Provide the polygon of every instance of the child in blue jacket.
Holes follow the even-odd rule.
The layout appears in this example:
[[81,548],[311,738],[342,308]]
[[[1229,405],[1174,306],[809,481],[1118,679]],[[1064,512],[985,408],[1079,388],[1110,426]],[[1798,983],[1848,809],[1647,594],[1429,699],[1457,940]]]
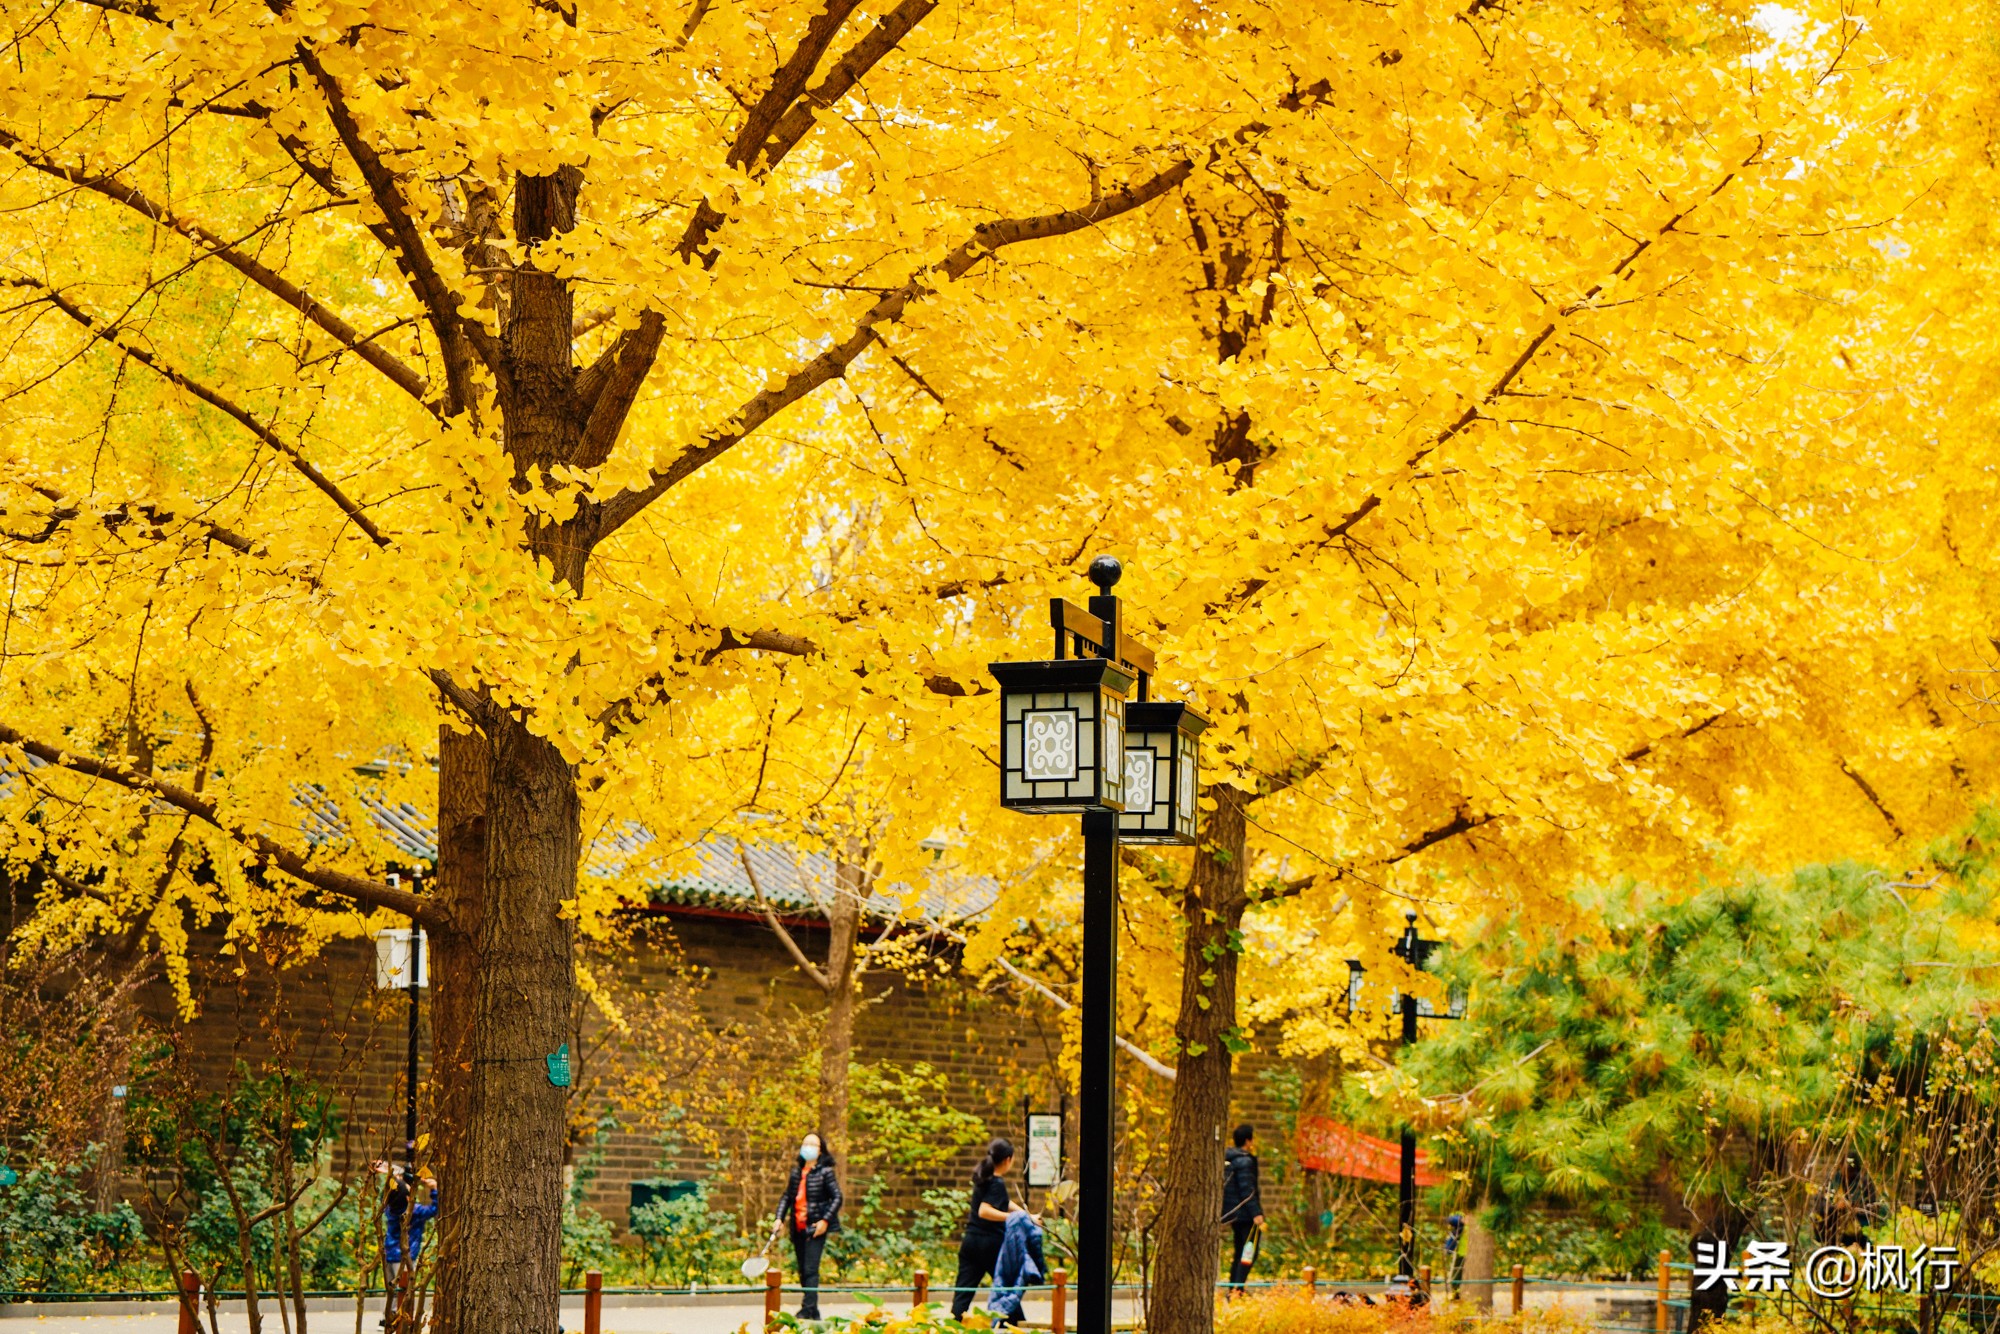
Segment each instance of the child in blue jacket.
[[413,1265],[418,1261],[423,1245],[425,1228],[439,1211],[439,1197],[436,1179],[425,1174],[418,1179],[428,1188],[428,1202],[418,1202],[412,1208],[407,1181],[408,1168],[377,1162],[375,1167],[378,1174],[391,1175],[392,1184],[383,1205],[384,1251],[387,1297],[381,1325],[389,1325],[398,1300],[398,1279],[405,1264]]

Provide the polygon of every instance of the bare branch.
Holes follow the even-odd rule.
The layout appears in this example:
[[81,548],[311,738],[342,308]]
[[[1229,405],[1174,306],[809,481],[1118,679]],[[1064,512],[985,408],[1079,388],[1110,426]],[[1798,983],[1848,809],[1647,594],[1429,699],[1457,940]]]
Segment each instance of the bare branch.
[[28,737],[0,722],[0,741],[55,766],[146,794],[213,827],[255,855],[257,859],[306,884],[367,907],[387,909],[411,917],[429,928],[445,926],[443,915],[434,901],[408,891],[340,871],[312,867],[307,857],[265,836],[224,820],[214,803],[197,793],[121,765],[68,753]]
[[[1066,1012],[1075,1008],[1075,1004],[1042,981],[1025,972],[1004,955],[995,955],[995,963],[1006,974],[1053,1004],[1060,1011]],[[1154,1074],[1169,1080],[1176,1079],[1177,1071],[1121,1035],[1113,1034],[1117,1044]],[[968,944],[970,939],[965,934],[928,915],[924,920],[928,930],[962,945]]]
[[807,957],[794,938],[769,905],[759,879],[745,849],[739,848],[739,858],[752,886],[757,906],[766,923],[777,936],[798,967],[824,992],[831,995],[835,989],[833,983],[822,970]]
[[86,312],[51,287],[35,279],[20,277],[4,280],[11,285],[38,289],[44,293],[44,299],[98,339],[148,368],[205,403],[229,416],[290,462],[294,470],[324,494],[377,546],[387,546],[390,542],[363,510],[296,447],[282,438],[246,410],[213,389],[173,367],[149,352],[118,337],[116,327],[102,327]]
[[33,169],[124,205],[163,228],[172,231],[233,268],[301,314],[418,401],[422,403],[426,388],[423,378],[395,356],[373,342],[315,298],[255,258],[233,246],[202,225],[172,212],[135,186],[112,175],[98,176],[60,165],[32,150],[14,135],[0,129],[0,144]]

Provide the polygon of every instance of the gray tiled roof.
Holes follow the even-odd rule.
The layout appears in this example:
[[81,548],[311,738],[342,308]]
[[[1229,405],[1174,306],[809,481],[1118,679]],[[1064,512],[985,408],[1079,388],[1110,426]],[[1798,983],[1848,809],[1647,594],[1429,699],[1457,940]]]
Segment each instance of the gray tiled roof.
[[[774,843],[739,844],[735,839],[715,835],[694,845],[692,870],[662,879],[650,887],[650,900],[658,906],[711,908],[739,911],[755,908],[756,891],[743,865],[744,848],[770,906],[785,916],[812,916],[821,914],[820,902],[837,884],[837,865],[827,854]],[[410,861],[434,865],[439,850],[435,818],[411,802],[388,802],[360,786],[352,793],[386,841]],[[916,906],[926,917],[963,921],[982,915],[997,899],[999,884],[990,878],[939,874],[929,877],[916,896]],[[624,859],[642,854],[654,841],[642,827],[625,821],[599,830],[593,840],[586,874],[615,875]],[[317,785],[299,784],[293,798],[304,836],[312,843],[336,842],[346,835],[346,821],[338,805]],[[886,915],[901,909],[903,886],[882,887],[871,902]],[[24,754],[28,769],[41,769],[47,762]],[[0,795],[6,790],[6,764],[0,762]]]
[[[691,873],[668,879],[652,888],[652,901],[662,905],[740,909],[755,905],[755,889],[743,865],[744,848],[768,902],[779,912],[817,914],[820,910],[815,892],[823,899],[837,883],[836,861],[820,851],[801,852],[783,845],[765,843],[742,845],[732,838],[717,836],[702,841],[695,848],[696,867]],[[916,908],[929,918],[964,920],[982,915],[996,900],[1000,886],[992,878],[938,874],[929,877],[916,896]],[[890,886],[878,891],[875,901],[891,913],[899,906],[904,893],[902,886]]]

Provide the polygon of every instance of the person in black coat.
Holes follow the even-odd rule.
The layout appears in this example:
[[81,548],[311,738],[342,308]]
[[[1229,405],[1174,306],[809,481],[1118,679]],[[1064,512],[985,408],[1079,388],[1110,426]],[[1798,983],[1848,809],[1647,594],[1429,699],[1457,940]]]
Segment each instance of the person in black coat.
[[1222,1218],[1231,1227],[1233,1239],[1229,1283],[1240,1291],[1249,1274],[1252,1261],[1244,1257],[1253,1231],[1261,1228],[1265,1220],[1260,1196],[1258,1159],[1250,1147],[1254,1136],[1254,1127],[1244,1122],[1233,1131],[1233,1148],[1225,1149]]
[[952,1319],[961,1320],[971,1305],[981,1279],[994,1275],[1010,1214],[1022,1208],[1012,1202],[1004,1178],[1014,1159],[1014,1151],[1008,1140],[993,1139],[973,1175],[968,1218],[961,1241],[951,1308]]
[[829,1233],[840,1230],[838,1217],[843,1201],[831,1151],[817,1132],[805,1135],[793,1166],[784,1195],[779,1202],[775,1216],[788,1226],[797,1263],[798,1281],[803,1291],[799,1318],[819,1320],[818,1295],[820,1265]]

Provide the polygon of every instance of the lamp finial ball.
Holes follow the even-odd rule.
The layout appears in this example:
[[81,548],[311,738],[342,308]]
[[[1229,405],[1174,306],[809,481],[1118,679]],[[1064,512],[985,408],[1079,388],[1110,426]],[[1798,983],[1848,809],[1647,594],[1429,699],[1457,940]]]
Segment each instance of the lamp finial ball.
[[1088,571],[1089,577],[1097,586],[1101,594],[1109,595],[1111,589],[1119,580],[1122,575],[1122,565],[1114,556],[1099,556],[1092,561]]

